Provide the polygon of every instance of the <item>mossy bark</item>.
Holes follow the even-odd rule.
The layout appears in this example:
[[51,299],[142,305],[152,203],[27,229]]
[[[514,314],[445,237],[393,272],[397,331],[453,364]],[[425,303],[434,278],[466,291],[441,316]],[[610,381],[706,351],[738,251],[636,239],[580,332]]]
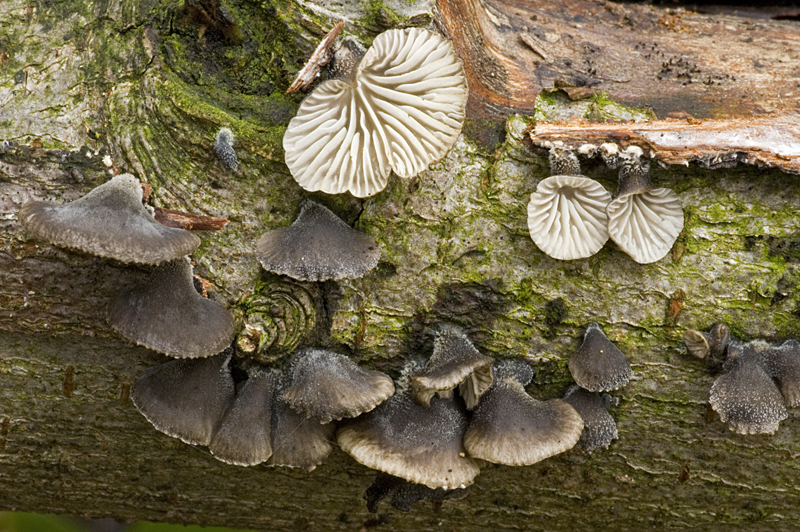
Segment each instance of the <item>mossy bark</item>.
[[[548,258],[530,240],[526,220],[527,198],[548,171],[545,151],[535,149],[527,138],[534,118],[473,118],[448,157],[411,181],[392,178],[386,191],[366,200],[310,194],[383,245],[380,267],[363,279],[318,285],[281,280],[261,272],[254,256],[255,242],[264,231],[289,224],[306,193],[292,179],[282,160],[281,135],[303,96],[282,94],[335,16],[347,16],[346,31],[366,41],[393,24],[427,24],[434,18],[433,5],[405,1],[341,4],[335,13],[306,2],[73,0],[30,2],[9,0],[0,15],[0,139],[18,143],[0,155],[0,508],[264,529],[353,530],[376,526],[392,530],[597,529],[641,530],[646,527],[794,530],[800,521],[797,454],[800,419],[793,411],[775,436],[738,436],[728,431],[706,404],[713,377],[682,348],[681,332],[725,320],[738,338],[778,340],[799,335],[800,184],[795,176],[749,166],[720,169],[652,165],[655,184],[676,190],[684,205],[687,225],[669,257],[650,265],[636,264],[611,243],[592,258],[567,263]],[[153,186],[153,201],[160,206],[231,219],[225,231],[204,234],[194,270],[216,286],[211,296],[233,309],[241,328],[250,317],[285,333],[264,360],[279,366],[285,351],[301,343],[328,346],[396,376],[408,360],[422,360],[431,352],[431,328],[443,321],[461,324],[485,355],[527,358],[536,373],[529,392],[541,399],[559,396],[570,382],[567,361],[588,321],[597,321],[631,360],[636,375],[613,410],[621,436],[608,450],[587,454],[574,450],[527,468],[487,467],[463,500],[419,504],[406,516],[383,505],[377,517],[367,513],[362,497],[374,474],[337,450],[314,472],[231,466],[155,431],[129,402],[128,389],[139,373],[164,358],[119,340],[105,323],[105,307],[120,287],[143,277],[144,270],[32,242],[18,223],[16,211],[28,198],[72,201],[116,172],[130,172]],[[231,174],[216,160],[212,147],[218,127],[234,130],[240,169]],[[617,175],[598,160],[582,160],[585,173],[614,191]],[[286,311],[264,312],[275,303]]]

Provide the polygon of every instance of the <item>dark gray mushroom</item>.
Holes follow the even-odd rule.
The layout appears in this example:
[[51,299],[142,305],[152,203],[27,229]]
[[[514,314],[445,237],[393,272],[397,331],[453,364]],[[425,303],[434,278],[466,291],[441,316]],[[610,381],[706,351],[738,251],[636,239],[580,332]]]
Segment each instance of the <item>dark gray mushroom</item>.
[[175,360],[150,368],[131,386],[131,399],[138,410],[157,430],[190,444],[209,445],[226,411],[234,397],[234,384],[229,367],[231,353],[227,351],[205,359],[189,360]]
[[408,481],[379,471],[375,480],[371,486],[365,491],[364,498],[367,504],[367,508],[370,513],[377,513],[379,504],[384,499],[391,496],[391,506],[403,512],[408,512],[416,502],[427,499],[435,501],[441,501],[451,499],[459,499],[466,496],[468,488],[462,488],[447,490],[441,488],[433,489],[423,485],[413,483]]
[[481,398],[468,425],[463,442],[469,456],[489,462],[513,466],[530,465],[570,449],[578,442],[584,425],[581,417],[571,405],[559,399],[538,401],[527,394],[522,384],[514,376],[519,371],[500,372],[504,377],[496,375],[494,382]]
[[209,356],[221,351],[230,345],[235,333],[233,320],[226,308],[217,302],[204,298],[195,290],[190,263],[186,258],[156,266],[147,282],[124,289],[112,302],[109,313],[108,322],[121,335],[134,343],[176,358],[196,358]]
[[395,395],[371,411],[354,420],[346,421],[337,431],[337,440],[342,449],[358,461],[366,466],[412,482],[434,488],[454,489],[472,484],[479,471],[478,463],[466,456],[462,442],[467,422],[467,413],[451,399],[432,397],[430,407],[424,407],[416,403],[407,391]]
[[130,174],[122,174],[97,187],[81,198],[65,205],[58,205],[47,202],[31,201],[22,206],[18,215],[20,222],[33,237],[56,245],[127,263],[156,264],[177,259],[193,252],[201,243],[199,238],[187,230],[167,227],[158,223],[142,203],[143,192],[140,182]]
[[283,390],[279,390],[273,402],[271,436],[273,454],[266,463],[271,466],[298,467],[310,472],[325,460],[333,448],[332,444],[335,428],[334,424],[322,424],[296,412],[282,399]]
[[437,393],[445,396],[457,386],[469,410],[475,407],[479,398],[492,383],[491,365],[494,359],[481,354],[473,345],[462,329],[454,325],[446,324],[439,327],[434,343],[433,354],[423,369],[417,372],[411,379],[413,398],[422,405],[429,406],[431,397]]
[[225,413],[220,425],[210,442],[209,449],[215,457],[224,462],[236,465],[251,466],[264,462],[272,456],[271,435],[271,413],[276,380],[273,374],[257,367],[253,367],[248,372],[248,378]]
[[741,434],[776,433],[780,422],[788,417],[785,400],[778,388],[764,367],[764,359],[748,344],[741,345],[731,342],[728,348],[728,357],[723,368],[724,372],[712,385],[709,403],[731,430]]
[[618,438],[618,433],[615,421],[608,411],[609,407],[616,404],[616,399],[608,394],[588,391],[574,384],[569,388],[562,399],[571,405],[583,419],[584,425],[578,444],[589,452],[608,447],[613,440]]
[[321,423],[327,423],[347,417],[355,417],[374,408],[394,393],[394,384],[391,378],[381,372],[362,369],[346,356],[322,349],[310,348],[300,350],[293,355],[287,370],[287,384],[283,393],[283,398],[294,410]]
[[715,323],[707,333],[691,329],[687,329],[683,334],[683,338],[688,352],[694,356],[705,360],[707,368],[714,374],[720,371],[725,360],[727,347],[730,340],[730,331],[727,325],[723,323]]
[[381,248],[371,236],[353,229],[328,209],[318,203],[308,200],[302,205],[299,216],[291,226],[270,231],[264,234],[258,241],[256,255],[264,269],[304,281],[322,281],[361,277],[376,266],[380,258]]
[[777,381],[788,406],[792,407],[800,405],[800,343],[794,340],[789,340],[777,347],[771,346],[760,353],[766,369],[771,377]]
[[626,357],[606,336],[596,322],[591,322],[587,327],[582,344],[569,360],[569,368],[572,376],[578,385],[587,390],[597,392],[615,390],[627,384],[633,374],[629,361]]
[[231,171],[236,171],[238,167],[238,159],[235,151],[233,147],[234,140],[234,136],[232,132],[229,128],[222,128],[217,132],[214,149],[222,165],[227,169]]

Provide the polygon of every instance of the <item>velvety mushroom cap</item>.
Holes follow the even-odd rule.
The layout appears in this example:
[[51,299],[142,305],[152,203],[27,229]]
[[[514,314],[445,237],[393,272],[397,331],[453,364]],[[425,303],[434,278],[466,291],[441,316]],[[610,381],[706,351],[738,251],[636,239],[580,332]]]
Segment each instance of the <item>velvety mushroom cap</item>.
[[609,203],[607,208],[609,236],[620,248],[637,262],[641,264],[651,263],[661,259],[668,253],[684,226],[684,217],[680,199],[674,191],[664,188],[653,188],[649,178],[640,165],[634,165],[625,173],[620,173],[619,196]]
[[283,393],[284,400],[297,412],[322,423],[327,423],[347,417],[355,417],[374,408],[394,393],[394,384],[391,378],[381,372],[362,369],[346,356],[320,349],[311,348],[298,351],[293,357],[288,370],[288,384]]
[[570,150],[561,146],[553,146],[549,151],[549,162],[551,175],[558,175],[581,176],[581,170],[579,161],[576,155]]
[[122,291],[111,304],[108,322],[120,335],[137,344],[176,358],[196,358],[205,357],[218,353],[230,345],[235,332],[233,319],[227,309],[219,303],[202,297],[194,288],[191,267],[187,258],[158,265],[146,283],[132,286]]
[[35,239],[47,241],[57,246],[75,249],[98,256],[113,259],[127,263],[156,264],[176,259],[192,253],[200,244],[200,239],[189,231],[164,226],[158,223],[142,203],[142,190],[140,182],[130,174],[122,174],[97,187],[81,198],[65,205],[59,205],[46,202],[31,201],[22,206],[18,215],[20,222]]
[[581,176],[556,175],[543,180],[538,184],[536,192],[532,193],[528,208],[528,226],[533,242],[544,252],[555,259],[568,260],[586,258],[598,252],[608,239],[606,207],[611,199],[610,195],[597,181]]
[[578,444],[589,451],[606,448],[610,445],[611,441],[618,438],[618,433],[615,421],[608,411],[609,407],[616,402],[611,395],[588,391],[576,385],[572,385],[564,396],[563,400],[571,405],[583,419],[584,427]]
[[467,422],[466,412],[450,399],[432,398],[429,409],[417,404],[408,392],[393,396],[370,412],[343,425],[337,433],[337,439],[342,449],[366,466],[432,488],[453,489],[470,485],[479,472],[477,463],[466,456],[462,442]]
[[271,411],[275,387],[275,378],[272,374],[260,369],[251,369],[248,373],[248,379],[238,392],[232,404],[225,413],[219,428],[214,435],[209,447],[213,455],[221,461],[235,465],[250,466],[264,462],[272,455],[271,436]]
[[270,231],[264,234],[258,242],[256,254],[264,269],[304,281],[322,281],[361,277],[377,265],[381,254],[381,248],[372,237],[352,228],[324,206],[312,201],[306,201],[301,208],[300,214],[291,226]]
[[273,453],[266,464],[274,466],[300,467],[307,471],[311,471],[324,461],[333,448],[332,444],[335,428],[334,424],[323,424],[297,413],[281,398],[283,391],[279,391],[277,396],[273,402],[271,436]]
[[375,480],[365,492],[364,497],[367,503],[367,508],[370,513],[377,513],[380,501],[391,496],[391,506],[403,512],[408,512],[415,502],[427,499],[438,501],[463,498],[467,495],[467,488],[446,490],[440,488],[434,489],[399,478],[379,471]]
[[461,329],[453,325],[443,325],[436,336],[433,353],[425,367],[412,377],[412,392],[416,401],[429,407],[431,397],[438,392],[446,392],[462,384],[459,389],[469,409],[474,408],[479,398],[492,383],[491,367],[493,359],[480,353]]
[[707,336],[705,333],[692,329],[687,329],[683,334],[683,339],[689,353],[698,358],[704,359],[708,354],[710,349]]
[[131,386],[131,399],[136,407],[157,430],[190,444],[209,445],[226,410],[234,399],[234,383],[229,370],[230,354],[226,352],[205,359],[189,360],[174,360],[149,369]]
[[800,343],[794,340],[789,340],[777,347],[772,347],[760,353],[766,368],[770,376],[777,380],[781,391],[788,405],[792,407],[800,405]]
[[464,437],[464,446],[470,456],[495,463],[514,466],[529,465],[570,449],[579,441],[584,422],[573,407],[558,398],[542,402],[534,399],[527,394],[521,384],[512,378],[497,380],[481,399],[474,412]]
[[570,372],[578,385],[587,390],[597,392],[615,390],[627,384],[633,374],[628,358],[611,342],[610,342],[597,323],[592,322],[587,327],[582,344],[569,360],[569,366]]
[[403,30],[389,30],[379,35],[361,60],[354,75],[327,81],[316,88],[302,103],[295,118],[291,120],[283,139],[286,163],[295,179],[304,189],[332,194],[348,192],[357,197],[371,196],[384,189],[391,171],[403,178],[412,177],[443,157],[455,142],[463,125],[468,92],[463,67],[448,40],[427,30],[412,28]]
[[731,346],[724,373],[712,385],[709,403],[731,430],[741,434],[771,434],[777,431],[780,422],[788,417],[784,399],[775,383],[762,366],[763,361],[756,353],[744,346]]

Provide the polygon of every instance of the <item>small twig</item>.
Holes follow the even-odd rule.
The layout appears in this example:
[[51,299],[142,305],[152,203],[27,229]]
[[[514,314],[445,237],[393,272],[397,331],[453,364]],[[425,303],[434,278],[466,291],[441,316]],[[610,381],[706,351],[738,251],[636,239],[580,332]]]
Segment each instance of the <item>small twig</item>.
[[189,230],[202,230],[217,231],[222,229],[230,222],[225,218],[218,218],[195,214],[187,213],[175,210],[165,209],[158,207],[154,207],[156,221],[168,227],[181,228]]
[[285,94],[288,94],[308,88],[316,78],[322,67],[328,64],[332,56],[331,45],[340,32],[344,25],[343,21],[336,24],[323,39],[287,90]]

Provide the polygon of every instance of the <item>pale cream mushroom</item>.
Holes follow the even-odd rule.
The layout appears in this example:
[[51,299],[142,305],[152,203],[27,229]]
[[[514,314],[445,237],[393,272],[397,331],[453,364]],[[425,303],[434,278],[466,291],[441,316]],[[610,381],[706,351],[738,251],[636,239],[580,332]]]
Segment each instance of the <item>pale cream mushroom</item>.
[[304,189],[332,194],[348,192],[357,197],[371,196],[384,189],[391,171],[401,178],[410,178],[442,158],[456,141],[463,125],[468,91],[463,67],[450,42],[443,37],[424,29],[390,30],[379,35],[361,60],[353,52],[353,62],[334,59],[339,76],[320,85],[302,103],[295,118],[291,120],[283,139],[286,163],[295,179]]
[[620,171],[617,197],[609,203],[607,208],[608,222],[608,232],[611,238],[623,251],[640,264],[652,263],[661,259],[669,252],[684,226],[684,217],[680,199],[674,191],[664,188],[654,188],[646,168],[635,153],[629,160],[624,163]]

